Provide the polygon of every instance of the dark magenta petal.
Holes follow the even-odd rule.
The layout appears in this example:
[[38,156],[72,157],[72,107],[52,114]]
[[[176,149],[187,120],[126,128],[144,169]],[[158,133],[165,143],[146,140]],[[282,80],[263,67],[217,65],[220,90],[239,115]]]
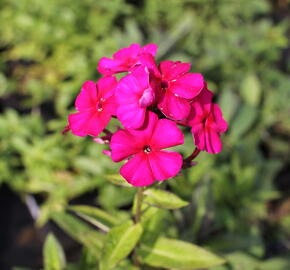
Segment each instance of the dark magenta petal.
[[197,73],[189,73],[180,77],[170,84],[170,91],[171,91],[181,97],[188,99],[192,99],[197,96],[198,96],[204,86],[204,82],[203,77],[201,74]]
[[189,71],[191,65],[188,63],[182,63],[178,61],[174,62],[175,61],[171,61],[165,60],[167,61],[162,61],[159,66],[163,79],[169,81],[176,79],[180,76],[184,74]]
[[107,125],[111,118],[110,114],[96,112],[95,110],[90,110],[69,115],[68,119],[69,123],[69,125],[73,134],[79,136],[85,136],[89,135],[95,137],[99,135]]
[[140,128],[143,124],[145,119],[146,109],[147,108],[140,107],[139,103],[137,102],[135,103],[130,103],[123,105],[118,104],[120,105],[119,106],[117,110],[117,116],[120,121],[125,128],[130,129],[135,129]]
[[194,143],[198,148],[200,151],[204,151],[206,146],[205,139],[205,133],[201,124],[198,129],[195,126],[195,130],[193,127],[191,131],[194,139]]
[[216,132],[211,130],[206,132],[205,133],[205,140],[206,144],[205,149],[208,153],[216,154],[222,151],[222,145],[219,134]]
[[158,149],[158,150],[179,145],[184,143],[184,137],[183,133],[179,130],[176,123],[170,120],[166,119],[162,119],[157,122],[151,138],[150,144],[154,149]]
[[141,140],[138,143],[138,138],[134,137],[129,131],[125,130],[120,130],[115,133],[112,136],[110,145],[112,152],[112,160],[116,162],[118,162],[127,158],[137,153],[142,150],[143,145]]
[[155,56],[158,48],[159,47],[155,44],[149,44],[145,45],[142,49],[141,47],[140,54],[149,54],[153,56]]
[[118,83],[116,78],[114,77],[104,77],[98,80],[100,81],[97,82],[98,92],[98,99],[107,99],[113,96],[115,93],[116,88]]
[[148,159],[148,155],[144,153],[141,152],[137,154],[124,165],[120,168],[120,173],[128,182],[134,186],[146,186],[150,185],[155,182],[153,176]]
[[158,107],[164,115],[171,119],[176,120],[180,120],[185,119],[188,115],[190,111],[190,105],[188,101],[182,98],[176,96],[172,93],[170,91],[166,91],[161,101],[158,105]]
[[201,103],[197,101],[194,101],[190,103],[190,112],[188,116],[185,120],[181,121],[182,124],[193,127],[198,124],[202,121],[203,121],[204,115],[204,109]]
[[137,62],[139,65],[147,67],[150,73],[151,74],[159,78],[161,76],[155,61],[155,58],[150,54],[143,54],[138,58],[138,62]]
[[97,91],[96,84],[92,81],[86,81],[82,86],[82,88],[76,100],[75,104],[76,110],[81,111],[85,111],[89,109],[95,108],[95,107],[97,103]]
[[228,129],[228,125],[226,121],[223,119],[222,112],[218,104],[213,104],[212,109],[212,113],[213,113],[216,125],[217,126],[216,129],[218,132],[223,133]]
[[148,107],[153,104],[155,97],[153,89],[151,87],[146,89],[145,90],[139,100],[139,104],[141,108],[145,108]]
[[117,117],[126,128],[139,128],[143,125],[145,117],[146,112],[146,108],[151,105],[154,101],[154,93],[149,83],[149,73],[147,67],[140,67],[130,74],[121,79],[117,88],[116,95],[116,100],[118,104]]
[[176,152],[166,151],[153,151],[152,153],[148,154],[148,157],[150,165],[153,175],[154,179],[161,181],[173,177],[177,175],[181,169],[182,165],[182,155]]
[[154,113],[150,111],[147,111],[145,120],[143,125],[138,129],[131,129],[129,130],[131,134],[137,138],[139,138],[143,143],[143,145],[148,144],[149,144],[154,130],[156,125],[158,122],[158,116]]
[[124,67],[122,61],[108,58],[106,57],[104,57],[100,59],[97,70],[103,75],[109,76],[117,73],[126,71],[126,67]]
[[138,44],[133,44],[126,48],[123,48],[116,52],[113,56],[114,59],[117,59],[124,62],[128,61],[129,58],[133,59],[137,57],[139,53],[140,49],[140,45]]

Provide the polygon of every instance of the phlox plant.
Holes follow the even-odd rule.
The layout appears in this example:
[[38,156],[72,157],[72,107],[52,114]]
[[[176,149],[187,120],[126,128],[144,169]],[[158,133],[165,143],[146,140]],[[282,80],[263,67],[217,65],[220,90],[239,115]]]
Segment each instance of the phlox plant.
[[[155,59],[157,44],[149,44],[143,47],[138,44],[133,44],[127,48],[124,48],[116,52],[112,58],[104,57],[100,59],[97,69],[102,76],[97,82],[91,81],[85,81],[75,102],[76,112],[68,116],[68,125],[65,130],[77,136],[92,136],[95,142],[109,145],[108,150],[102,151],[114,162],[126,161],[120,169],[120,174],[130,185],[137,187],[134,223],[140,223],[143,211],[142,204],[146,188],[156,182],[163,181],[174,177],[184,169],[193,166],[193,160],[202,150],[215,155],[222,150],[221,134],[227,130],[227,123],[223,118],[221,110],[218,104],[213,103],[213,93],[208,89],[207,84],[201,73],[190,73],[191,64],[178,61],[161,61],[158,65]],[[183,127],[190,127],[195,147],[189,157],[184,158],[181,153],[170,151],[170,148],[184,143]],[[117,118],[123,128],[119,127],[114,133],[106,128],[112,117]],[[121,79],[117,79],[116,74],[125,74]],[[100,136],[102,132],[106,135]]]

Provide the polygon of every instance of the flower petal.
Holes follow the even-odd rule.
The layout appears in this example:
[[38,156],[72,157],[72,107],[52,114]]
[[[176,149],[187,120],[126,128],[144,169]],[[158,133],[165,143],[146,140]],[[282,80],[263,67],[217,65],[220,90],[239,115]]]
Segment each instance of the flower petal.
[[170,91],[166,91],[161,101],[158,105],[158,107],[164,115],[168,117],[169,118],[176,120],[180,120],[185,119],[188,115],[190,111],[190,105],[188,101],[182,98],[176,96],[172,93]]
[[137,64],[140,65],[147,67],[151,76],[151,74],[159,78],[161,76],[155,61],[155,59],[152,55],[147,53],[139,56]]
[[167,61],[162,61],[159,66],[160,70],[162,74],[163,79],[170,81],[173,80],[189,71],[191,64],[189,63],[182,63],[178,61],[174,62],[174,61],[165,60]]
[[148,159],[148,155],[142,152],[137,154],[125,164],[121,167],[120,172],[120,173],[128,182],[134,186],[146,186],[150,185],[155,182],[153,176]]
[[113,58],[116,59],[120,60],[124,62],[126,62],[131,58],[136,58],[138,56],[140,49],[140,45],[138,44],[133,44],[126,48],[123,48],[118,51],[114,54],[113,53]]
[[206,144],[205,149],[208,153],[216,154],[220,152],[221,152],[222,148],[222,144],[218,133],[214,131],[210,130],[210,131],[205,132],[205,140]]
[[125,128],[130,129],[136,129],[141,127],[144,123],[146,108],[144,108],[140,107],[138,102],[135,103],[121,104],[120,103],[117,109],[117,117]]
[[[147,84],[146,83],[146,79],[142,78],[142,82],[139,82],[139,76],[139,72],[137,73],[133,73],[129,74],[122,78],[119,83],[117,89],[116,93],[117,101],[121,100],[121,102],[129,98],[131,100],[132,96],[136,95],[140,96],[147,87],[143,88],[142,85],[149,85],[149,81],[148,74],[146,74],[147,76]],[[134,76],[137,75],[138,75],[138,76]]]
[[157,45],[152,43],[153,44],[148,44],[141,48],[140,53],[141,54],[152,54],[150,55],[155,56],[157,51],[158,47]]
[[140,99],[139,100],[139,106],[142,108],[146,108],[153,104],[155,97],[153,89],[150,87],[151,88],[147,88],[143,93]]
[[109,76],[120,72],[126,71],[124,67],[122,65],[122,61],[116,59],[112,59],[105,57],[104,57],[100,59],[97,70],[103,75]]
[[141,66],[137,68],[129,75],[127,75],[127,77],[131,77],[131,76],[135,78],[136,83],[135,83],[139,89],[141,89],[142,92],[146,89],[150,87],[149,80],[149,73],[148,68],[144,66]]
[[182,157],[180,153],[169,151],[154,151],[147,155],[149,156],[148,157],[151,169],[152,170],[154,179],[160,181],[173,177],[177,175],[181,169],[182,165]]
[[181,125],[182,124],[193,127],[201,123],[204,117],[204,109],[201,104],[201,103],[197,101],[194,101],[190,103],[190,112],[188,116],[185,120],[181,121]]
[[130,133],[135,137],[141,139],[139,140],[143,142],[143,145],[150,144],[151,139],[153,132],[154,129],[159,120],[158,121],[158,116],[154,113],[150,111],[147,111],[144,123],[139,129],[130,129]]
[[202,151],[206,150],[205,135],[206,137],[204,130],[203,131],[203,127],[201,124],[197,126],[194,126],[191,130],[194,139],[194,143],[198,148],[198,149]]
[[97,91],[96,84],[92,81],[86,81],[82,86],[82,88],[76,100],[75,105],[76,110],[80,111],[84,111],[90,109],[95,108],[97,101]]
[[73,114],[70,114],[68,118],[69,124],[70,127],[73,134],[79,136],[85,136],[89,135],[91,136],[95,136],[95,137],[99,135],[107,125],[111,118],[111,115],[106,113],[100,113],[94,110],[88,110],[90,111],[86,111]]
[[197,96],[200,93],[204,86],[204,82],[203,77],[200,73],[189,73],[180,77],[173,82],[170,83],[170,91],[171,91],[181,97],[188,99],[192,99]]
[[111,139],[110,146],[112,150],[112,159],[114,162],[118,162],[127,158],[128,158],[133,155],[142,150],[143,145],[138,142],[138,138],[133,136],[128,130],[120,130],[113,134],[113,135]]
[[114,115],[115,117],[116,113],[117,105],[115,98],[115,96],[112,96],[106,100],[103,104],[103,109],[104,113],[105,113],[109,114],[113,116]]
[[227,122],[223,119],[222,112],[220,108],[217,104],[213,104],[212,108],[212,112],[214,116],[217,128],[216,127],[217,131],[222,133],[226,131],[228,127],[228,126]]
[[157,123],[153,132],[153,134],[151,138],[150,144],[154,149],[158,149],[158,150],[179,145],[184,143],[184,137],[183,133],[179,130],[176,123],[170,120],[164,119],[160,119]]
[[104,77],[98,80],[100,81],[97,82],[98,90],[98,97],[99,99],[104,98],[102,99],[107,99],[111,97],[115,94],[115,90],[117,85],[117,79],[114,77]]

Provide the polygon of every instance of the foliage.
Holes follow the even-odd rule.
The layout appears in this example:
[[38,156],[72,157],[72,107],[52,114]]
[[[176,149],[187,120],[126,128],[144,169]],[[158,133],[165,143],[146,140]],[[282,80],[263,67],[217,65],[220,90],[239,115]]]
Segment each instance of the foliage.
[[[23,198],[28,194],[41,196],[44,202],[40,206],[40,214],[36,224],[43,225],[51,218],[73,238],[82,244],[83,250],[79,263],[68,264],[67,269],[96,269],[105,238],[100,230],[110,231],[112,226],[118,226],[131,218],[130,208],[135,192],[133,188],[114,184],[126,185],[117,177],[118,167],[102,154],[103,148],[89,138],[85,140],[60,133],[66,124],[66,115],[73,111],[73,101],[83,81],[93,78],[97,79],[95,70],[98,59],[134,42],[145,43],[153,42],[159,45],[158,58],[193,62],[192,72],[203,72],[211,90],[215,91],[230,129],[223,138],[225,150],[218,156],[202,153],[197,160],[197,165],[189,169],[185,173],[154,188],[167,190],[180,198],[179,203],[189,202],[189,206],[174,210],[155,208],[154,204],[164,204],[162,198],[148,197],[143,206],[144,214],[142,224],[144,232],[139,241],[157,241],[157,236],[163,239],[180,239],[204,246],[225,258],[228,264],[211,269],[243,269],[245,263],[248,269],[288,269],[290,261],[288,256],[290,230],[286,218],[282,216],[273,220],[269,214],[267,206],[271,200],[283,200],[286,195],[274,186],[282,169],[289,166],[290,119],[289,114],[290,86],[289,76],[290,68],[289,56],[281,60],[282,51],[289,46],[286,33],[290,31],[287,19],[274,22],[272,18],[273,11],[269,1],[187,0],[174,0],[160,1],[152,0],[136,1],[114,0],[109,1],[27,0],[1,0],[0,5],[0,100],[1,106],[0,127],[0,182],[8,185]],[[272,227],[273,238],[281,239],[285,252],[268,259],[264,257],[273,255],[268,252],[264,229],[265,223]],[[96,208],[70,208],[69,201],[89,191],[96,191]],[[59,246],[54,238],[50,235],[45,246],[45,257],[55,259],[53,251],[48,251],[49,246]],[[192,138],[188,132],[185,145],[178,149],[186,156],[192,152]],[[134,269],[129,260],[124,259],[113,269]],[[79,217],[73,216],[70,211],[76,212]]]

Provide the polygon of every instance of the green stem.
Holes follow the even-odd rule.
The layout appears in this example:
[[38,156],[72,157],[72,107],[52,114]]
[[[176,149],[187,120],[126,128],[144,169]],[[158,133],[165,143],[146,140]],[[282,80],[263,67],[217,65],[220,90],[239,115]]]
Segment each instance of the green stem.
[[[143,187],[139,187],[138,189],[137,187],[136,200],[136,207],[135,211],[134,220],[135,224],[139,223],[141,221],[142,211],[142,205],[144,194],[143,195],[144,189]],[[140,262],[137,253],[136,249],[138,245],[134,248],[133,253],[133,260],[134,264],[136,267],[140,267]]]
[[143,195],[144,189],[145,188],[141,187],[137,189],[137,193],[136,197],[137,195],[136,202],[136,208],[135,215],[134,219],[135,223],[139,223],[141,221],[142,209]]

